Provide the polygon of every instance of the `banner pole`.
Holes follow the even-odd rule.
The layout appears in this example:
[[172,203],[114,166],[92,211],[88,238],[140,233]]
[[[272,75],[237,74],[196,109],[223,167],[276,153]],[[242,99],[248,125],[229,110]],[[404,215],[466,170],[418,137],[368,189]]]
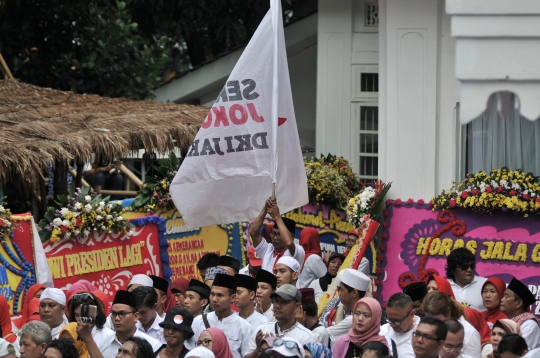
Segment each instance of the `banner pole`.
[[272,186],[272,198],[275,199],[276,197],[276,183],[273,183]]

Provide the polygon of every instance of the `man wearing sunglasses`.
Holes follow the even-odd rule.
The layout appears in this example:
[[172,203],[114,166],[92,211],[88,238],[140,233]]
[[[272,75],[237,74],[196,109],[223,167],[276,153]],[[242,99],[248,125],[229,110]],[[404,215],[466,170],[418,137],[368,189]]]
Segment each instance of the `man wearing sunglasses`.
[[476,258],[474,254],[466,248],[459,248],[452,251],[447,257],[446,274],[448,280],[451,285],[456,301],[460,302],[463,306],[473,308],[481,312],[486,309],[483,304],[482,294],[482,287],[488,278],[480,277],[475,274],[476,262]]
[[119,290],[114,298],[111,311],[111,320],[117,334],[111,336],[110,342],[103,344],[104,349],[102,351],[103,358],[114,358],[118,353],[118,349],[126,342],[127,338],[132,336],[144,339],[150,344],[155,352],[161,347],[161,342],[138,330],[136,326],[139,316],[137,303],[133,293],[127,291]]
[[413,330],[417,327],[420,321],[419,317],[415,315],[415,311],[412,300],[407,294],[401,293],[397,293],[389,297],[386,308],[388,323],[381,326],[380,335],[384,336],[389,344],[391,350],[395,350],[393,355],[396,356],[396,353],[399,352],[399,358],[414,358],[415,356],[411,339],[413,334]]
[[[421,319],[416,330],[413,331],[412,338],[412,343],[415,355],[415,358],[441,358],[438,353],[442,348],[447,335],[447,328],[443,321],[433,316],[426,316]],[[401,358],[401,352],[399,352],[399,357]]]
[[292,338],[284,337],[285,338],[276,339],[274,340],[272,348],[266,350],[266,353],[270,354],[271,358],[294,357],[301,358],[305,358],[305,353],[304,349],[296,339]]

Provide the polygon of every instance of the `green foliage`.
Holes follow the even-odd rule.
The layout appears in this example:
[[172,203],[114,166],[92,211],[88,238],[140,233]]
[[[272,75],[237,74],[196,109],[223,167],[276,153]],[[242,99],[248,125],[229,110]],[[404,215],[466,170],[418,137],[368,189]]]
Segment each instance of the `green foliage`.
[[125,2],[51,0],[44,2],[37,0],[3,1],[0,6],[0,49],[15,78],[35,85],[76,92],[97,94],[109,97],[126,97],[134,99],[143,99],[151,97],[151,88],[162,80],[160,75],[168,58],[168,50],[149,46],[146,38],[142,37]]

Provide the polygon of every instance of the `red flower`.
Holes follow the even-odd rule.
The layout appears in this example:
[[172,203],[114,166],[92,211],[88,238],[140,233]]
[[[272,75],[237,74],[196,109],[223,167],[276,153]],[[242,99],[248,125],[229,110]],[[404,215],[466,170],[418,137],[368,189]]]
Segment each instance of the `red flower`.
[[384,256],[382,255],[377,255],[377,257],[376,257],[378,261],[383,261],[384,260]]
[[401,199],[400,200],[399,198],[395,200],[394,203],[395,206],[400,206],[402,202]]
[[372,297],[376,299],[377,297],[377,292],[373,292],[372,295]]
[[76,218],[76,222],[75,224],[76,226],[80,226],[80,225],[82,221],[83,220],[79,217]]
[[424,205],[424,203],[425,203],[423,199],[420,199],[416,202],[420,205]]
[[0,220],[0,227],[6,227],[6,222],[4,220]]
[[386,202],[387,207],[389,205],[391,205],[392,201],[391,199],[387,199]]
[[455,207],[456,203],[456,200],[455,199],[451,199],[449,202],[450,207]]
[[388,238],[388,234],[386,232],[382,234],[381,237],[384,241],[385,240]]
[[374,281],[375,285],[379,286],[380,284],[380,280],[379,279],[375,279]]
[[381,275],[383,272],[382,268],[378,267],[376,270],[376,274],[379,275]]
[[60,226],[60,230],[65,233],[66,231],[67,233],[68,227],[66,226],[62,226],[64,225]]
[[431,199],[428,204],[430,207],[433,207],[434,205],[433,201]]
[[497,188],[497,192],[499,193],[502,193],[504,189],[502,186],[500,186]]
[[153,197],[157,197],[158,195],[159,194],[155,193],[154,192]]
[[387,222],[383,222],[382,226],[383,224],[383,228],[388,228],[389,224]]
[[514,190],[511,190],[510,193],[511,196],[514,196],[518,193]]
[[485,189],[487,193],[490,193],[494,190],[489,186],[487,187],[485,188],[487,189]]
[[387,217],[389,214],[388,210],[384,209],[386,210],[383,210],[383,216]]
[[528,201],[530,198],[531,197],[527,194],[524,194],[523,197],[523,199]]
[[463,191],[461,195],[462,198],[465,199],[468,197],[468,193],[465,191]]
[[411,198],[410,197],[407,201],[407,202],[408,205],[412,205],[414,202],[415,201]]
[[379,248],[381,252],[387,251],[386,250],[386,245],[380,245],[380,247]]
[[476,189],[472,189],[472,193],[473,195],[477,195],[478,194],[478,190]]
[[540,203],[540,197],[537,197],[535,201],[538,203]]

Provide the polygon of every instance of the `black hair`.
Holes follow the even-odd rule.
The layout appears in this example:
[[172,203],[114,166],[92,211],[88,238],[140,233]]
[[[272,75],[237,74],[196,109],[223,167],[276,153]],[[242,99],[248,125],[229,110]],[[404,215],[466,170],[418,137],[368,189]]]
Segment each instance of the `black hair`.
[[44,350],[44,354],[49,348],[54,348],[60,352],[63,358],[79,358],[79,353],[72,340],[64,338],[59,338],[51,341]]
[[517,334],[506,334],[499,343],[498,347],[498,351],[499,355],[505,352],[510,352],[520,357],[527,351],[528,347],[526,342],[524,338]]
[[402,293],[396,293],[392,295],[391,295],[388,301],[387,302],[387,308],[393,308],[391,309],[401,310],[407,308],[411,308],[412,310],[412,305],[413,305],[411,297],[409,295]]
[[420,323],[428,324],[429,325],[436,326],[436,330],[435,334],[438,341],[443,341],[446,339],[447,333],[447,328],[444,322],[441,320],[433,316],[425,316],[421,318]]
[[[91,296],[93,300],[88,300],[84,303],[90,305],[95,305],[97,308],[97,313],[95,319],[95,324],[98,329],[102,329],[106,322],[107,316],[106,318],[105,309],[102,302],[96,296],[92,294],[87,292],[82,292]],[[83,301],[79,299],[77,299],[77,295],[73,295],[73,297],[69,303],[68,310],[69,322],[76,322],[75,315],[75,309],[76,309],[83,304]]]
[[375,351],[378,357],[385,356],[389,354],[389,350],[387,346],[381,342],[375,341],[373,341],[366,344],[362,347],[364,352],[367,350],[371,350]]
[[364,297],[366,292],[365,291],[361,291],[354,288],[348,285],[343,282],[340,283],[347,289],[348,293],[351,293],[353,290],[358,292],[359,296],[359,298],[363,298]]
[[133,351],[131,351],[135,354],[136,358],[143,358],[154,357],[154,352],[152,346],[144,339],[132,336],[127,338],[128,339],[124,342],[133,342]]
[[156,304],[158,300],[158,296],[156,291],[153,287],[143,286],[139,286],[132,291],[133,296],[134,296],[137,307],[146,306],[153,309]]
[[506,328],[497,320],[495,324],[493,325],[492,330],[495,328],[499,328],[504,330],[506,333]]
[[317,317],[318,315],[318,306],[316,302],[312,302],[301,305],[303,306],[302,310],[306,312],[306,316],[313,317]]
[[457,267],[463,265],[468,264],[472,262],[476,262],[475,256],[472,252],[465,248],[460,248],[453,250],[447,258],[447,263],[445,267],[447,277],[455,281],[455,271]]
[[462,324],[457,320],[450,318],[448,320],[447,318],[444,322],[447,328],[448,333],[456,334],[460,332],[460,331],[464,331],[464,328]]
[[210,252],[202,256],[199,260],[196,265],[199,270],[206,269],[210,267],[215,267],[217,266],[219,261],[219,257],[216,253]]

